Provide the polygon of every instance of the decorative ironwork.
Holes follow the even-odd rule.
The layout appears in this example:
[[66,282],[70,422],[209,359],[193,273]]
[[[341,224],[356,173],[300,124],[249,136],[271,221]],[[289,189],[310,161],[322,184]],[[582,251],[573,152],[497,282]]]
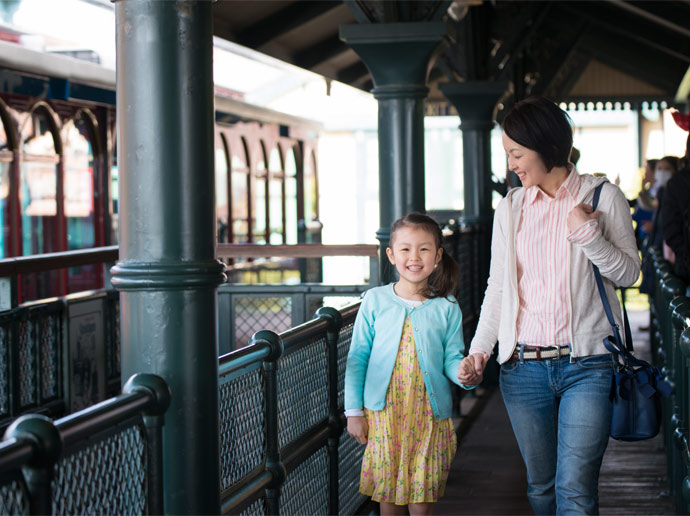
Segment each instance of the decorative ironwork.
[[253,503],[243,511],[240,514],[240,516],[262,516],[266,514],[265,498],[260,498]]
[[60,326],[62,314],[58,313],[40,315],[35,324],[36,327],[40,353],[40,360],[41,400],[49,400],[59,396],[60,356]]
[[327,355],[326,342],[324,336],[313,340],[309,344],[291,353],[287,352],[280,360],[278,371],[278,397],[279,441],[282,447],[291,442],[310,428],[328,417],[327,370]]
[[96,442],[90,442],[89,445],[60,460],[55,466],[52,484],[53,506],[53,514],[145,514],[147,506],[147,447],[144,428],[135,424]]
[[9,351],[11,347],[12,336],[11,325],[11,320],[7,319],[0,326],[0,416],[5,416],[9,415],[10,407],[10,382],[10,364]]
[[220,386],[219,399],[221,478],[221,490],[226,489],[247,475],[264,461],[263,445],[264,441],[264,430],[263,390],[261,374],[261,369],[257,368]]
[[19,478],[21,474],[17,473],[7,481],[0,485],[0,514],[15,515],[26,515],[30,514],[30,499],[23,479]]
[[17,344],[19,371],[19,409],[30,406],[36,403],[36,363],[35,350],[32,340],[29,320],[25,319],[17,320]]
[[247,345],[252,335],[259,329],[267,329],[278,333],[288,330],[292,324],[292,301],[290,297],[265,297],[235,296],[234,301],[234,348],[238,349]]
[[341,437],[338,451],[339,463],[338,494],[339,492],[339,512],[343,515],[355,515],[357,511],[367,499],[367,497],[359,493],[359,487],[361,464],[365,446],[358,444],[355,440],[345,433]]
[[280,513],[289,515],[302,514],[328,514],[328,479],[326,474],[327,468],[327,458],[326,447],[320,449],[289,474],[283,486],[280,501]]
[[344,382],[347,357],[351,343],[354,324],[353,322],[342,327],[338,336],[337,353],[338,370],[337,393],[337,403],[338,407],[344,407]]

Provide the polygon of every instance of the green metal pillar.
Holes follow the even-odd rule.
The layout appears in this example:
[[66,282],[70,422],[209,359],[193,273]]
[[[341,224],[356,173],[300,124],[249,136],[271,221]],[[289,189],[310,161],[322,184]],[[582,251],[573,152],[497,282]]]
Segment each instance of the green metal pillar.
[[490,226],[492,214],[491,159],[491,130],[494,126],[493,111],[496,104],[508,87],[507,81],[472,81],[464,83],[440,83],[440,89],[459,112],[463,140],[464,218],[468,224],[480,224],[483,237],[479,247],[480,287],[483,292],[488,276],[490,260]]
[[426,82],[428,64],[435,48],[447,31],[445,23],[425,22],[406,23],[385,23],[346,25],[340,27],[340,36],[362,59],[373,77],[374,87],[372,91],[379,104],[378,125],[379,153],[379,174],[380,228],[377,232],[377,238],[380,242],[381,281],[387,284],[393,277],[393,269],[389,265],[384,252],[390,241],[390,226],[399,217],[411,211],[425,211],[424,160],[424,125],[423,102],[428,93]]
[[122,379],[141,372],[158,374],[169,384],[172,398],[163,429],[163,454],[164,512],[170,514],[218,514],[220,510],[218,384],[218,364],[216,324],[216,288],[223,280],[223,265],[215,259],[214,144],[214,109],[212,63],[212,3],[192,1],[120,0],[116,1],[118,154],[120,197],[120,260],[112,270],[114,286],[120,290],[120,327]]
[[472,222],[484,222],[490,219],[492,211],[491,200],[491,131],[494,125],[493,112],[496,103],[507,89],[508,83],[501,81],[473,81],[464,83],[440,83],[440,89],[458,111],[460,117],[464,152],[463,151],[465,217]]

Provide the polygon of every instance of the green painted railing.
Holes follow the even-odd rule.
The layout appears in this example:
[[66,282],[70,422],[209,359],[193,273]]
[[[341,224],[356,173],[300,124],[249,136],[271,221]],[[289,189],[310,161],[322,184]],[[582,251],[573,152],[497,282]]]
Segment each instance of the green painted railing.
[[170,400],[170,392],[166,383],[154,374],[140,374],[132,377],[125,385],[122,394],[54,422],[45,415],[33,414],[20,417],[8,428],[0,445],[0,514],[163,514],[163,463],[161,441],[161,430]]
[[690,299],[685,296],[687,285],[672,273],[671,265],[664,260],[660,250],[652,247],[649,258],[653,261],[654,289],[650,297],[652,358],[664,377],[673,387],[673,393],[662,401],[663,430],[667,461],[668,478],[675,501],[678,514],[687,514],[690,510],[690,437],[688,431],[690,420],[690,388],[688,367],[690,367]]
[[345,422],[343,414],[343,396],[345,364],[359,302],[339,310],[329,307],[319,308],[315,319],[280,334],[265,330],[256,333],[247,347],[220,357],[219,373],[221,437],[221,501],[222,513],[268,514],[354,514],[368,499],[358,493],[359,469],[364,448],[351,439],[342,437]]

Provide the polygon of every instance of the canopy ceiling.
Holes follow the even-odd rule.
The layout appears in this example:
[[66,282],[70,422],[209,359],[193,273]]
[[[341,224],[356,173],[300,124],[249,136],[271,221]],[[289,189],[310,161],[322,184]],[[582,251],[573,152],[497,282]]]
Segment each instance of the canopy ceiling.
[[220,0],[214,4],[214,35],[367,91],[373,87],[370,74],[355,52],[339,40],[339,26],[343,24],[447,20],[450,32],[440,46],[429,74],[430,102],[445,100],[436,84],[443,81],[509,80],[512,101],[534,94],[542,94],[558,101],[649,101],[684,102],[688,96],[687,87],[681,85],[690,65],[690,33],[686,21],[690,19],[690,1],[638,1],[609,0],[576,2],[570,1],[489,1],[475,0],[435,1],[368,1],[364,0],[296,1]]

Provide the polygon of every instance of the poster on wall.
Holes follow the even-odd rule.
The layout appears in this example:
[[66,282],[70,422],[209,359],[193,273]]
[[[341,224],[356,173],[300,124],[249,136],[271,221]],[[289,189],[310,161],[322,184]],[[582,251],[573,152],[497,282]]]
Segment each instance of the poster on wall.
[[78,302],[72,302],[69,306],[69,330],[70,352],[69,356],[70,398],[70,412],[74,412],[90,406],[101,401],[105,398],[105,376],[104,331],[103,327],[104,307],[103,299],[99,298]]

